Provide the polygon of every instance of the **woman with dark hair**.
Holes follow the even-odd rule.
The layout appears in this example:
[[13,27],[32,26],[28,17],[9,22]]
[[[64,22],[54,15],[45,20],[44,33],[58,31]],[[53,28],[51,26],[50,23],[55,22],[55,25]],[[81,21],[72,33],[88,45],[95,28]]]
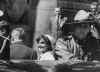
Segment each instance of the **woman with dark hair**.
[[[37,38],[37,45],[38,53],[37,51],[38,55],[38,60],[55,60],[54,56],[53,55],[53,51],[52,53],[53,49],[52,50],[53,47],[51,41],[52,40],[53,40],[53,38],[51,36],[47,35],[41,35],[41,36]],[[53,41],[52,41],[52,42],[53,42]]]

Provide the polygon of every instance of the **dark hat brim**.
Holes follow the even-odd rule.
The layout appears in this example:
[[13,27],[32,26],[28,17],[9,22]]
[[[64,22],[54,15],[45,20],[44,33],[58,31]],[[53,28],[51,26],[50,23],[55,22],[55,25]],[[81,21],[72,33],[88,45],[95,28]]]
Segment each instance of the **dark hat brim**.
[[61,28],[63,32],[74,32],[74,30],[78,27],[87,27],[91,25],[97,23],[94,21],[82,21],[80,22],[76,22],[66,23],[61,27],[63,28]]

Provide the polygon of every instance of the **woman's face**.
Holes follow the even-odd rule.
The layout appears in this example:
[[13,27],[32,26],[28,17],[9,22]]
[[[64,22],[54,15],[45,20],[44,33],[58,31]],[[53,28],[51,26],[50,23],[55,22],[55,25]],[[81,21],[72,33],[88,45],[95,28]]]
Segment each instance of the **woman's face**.
[[47,50],[47,46],[46,42],[43,38],[41,39],[40,40],[38,44],[38,47],[40,52],[45,52]]

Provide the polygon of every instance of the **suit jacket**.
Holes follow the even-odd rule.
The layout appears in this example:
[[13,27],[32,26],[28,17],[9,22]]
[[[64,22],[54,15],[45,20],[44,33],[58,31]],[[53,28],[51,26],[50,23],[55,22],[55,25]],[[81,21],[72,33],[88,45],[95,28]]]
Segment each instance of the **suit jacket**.
[[55,52],[58,57],[59,62],[60,60],[64,62],[72,62],[70,61],[75,62],[73,61],[77,59],[78,61],[81,57],[83,53],[83,51],[79,45],[77,44],[73,38],[71,40],[67,40],[65,41],[61,38],[57,40],[56,45]]
[[32,49],[25,45],[25,44],[21,42],[17,42],[10,45],[10,58],[13,59],[31,59],[32,53]]

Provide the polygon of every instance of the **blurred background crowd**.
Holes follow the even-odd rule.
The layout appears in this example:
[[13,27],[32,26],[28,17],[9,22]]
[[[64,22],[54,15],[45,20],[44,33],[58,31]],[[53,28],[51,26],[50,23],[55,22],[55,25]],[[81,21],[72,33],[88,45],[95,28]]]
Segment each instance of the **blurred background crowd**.
[[12,59],[41,60],[53,60],[53,61],[57,60],[59,64],[59,62],[67,62],[72,63],[77,62],[92,61],[94,60],[99,61],[100,59],[100,0],[95,0],[95,2],[92,0],[0,0],[0,48],[0,59],[5,59],[7,60]]

